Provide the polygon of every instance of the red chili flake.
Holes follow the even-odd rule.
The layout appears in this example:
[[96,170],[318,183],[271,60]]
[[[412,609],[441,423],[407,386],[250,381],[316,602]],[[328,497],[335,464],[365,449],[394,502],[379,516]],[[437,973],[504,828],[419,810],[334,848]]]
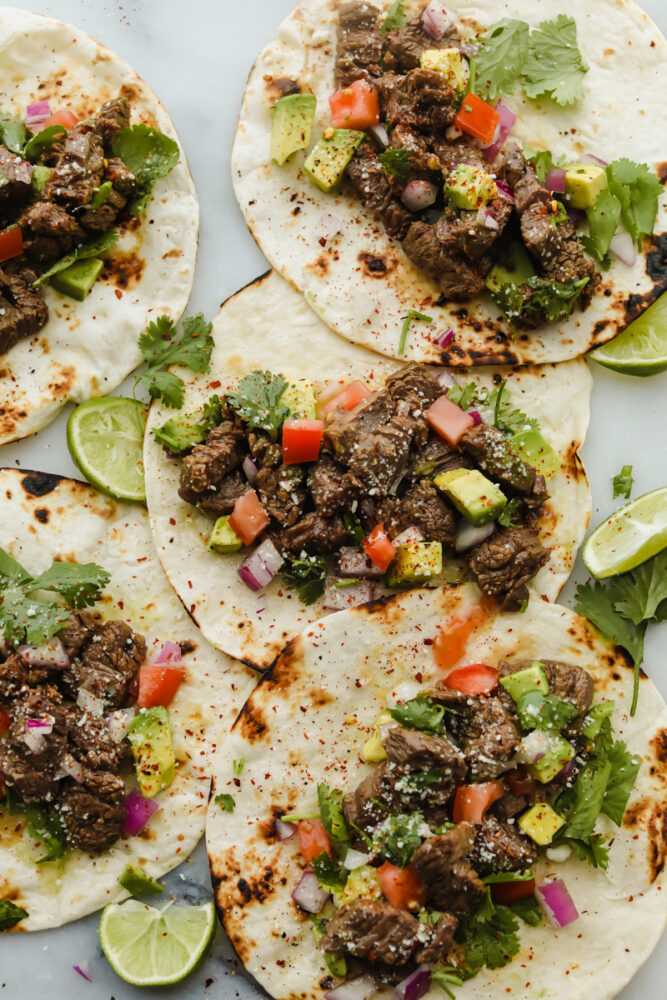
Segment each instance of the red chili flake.
[[137,560],[138,564],[147,560],[147,557],[139,557]]
[[169,522],[171,525],[175,525],[176,523],[175,519],[170,517]]
[[326,245],[326,241],[327,242],[325,237],[320,237],[318,242],[323,249]]
[[209,383],[209,387],[215,389],[219,388],[222,384],[220,380],[215,380]]
[[123,298],[122,297],[122,291],[121,293],[120,289],[115,289],[115,296],[119,299]]
[[429,646],[433,644],[433,639],[429,638],[425,638],[427,639],[424,639],[424,645],[425,645]]

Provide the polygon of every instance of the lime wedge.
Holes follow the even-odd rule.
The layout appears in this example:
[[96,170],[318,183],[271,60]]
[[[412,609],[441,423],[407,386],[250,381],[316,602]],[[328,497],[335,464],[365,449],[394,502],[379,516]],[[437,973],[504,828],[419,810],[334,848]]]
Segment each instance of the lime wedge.
[[588,356],[602,365],[618,372],[639,376],[647,376],[656,374],[667,369],[667,292],[663,294],[619,335],[607,343],[592,351]]
[[143,441],[147,412],[147,407],[139,401],[122,397],[106,397],[99,399],[92,399],[77,406],[70,416],[67,425],[67,442],[72,458],[88,481],[103,491],[118,499],[145,503],[146,498],[145,491],[143,457]]
[[192,972],[208,948],[214,936],[216,921],[213,900],[199,906],[168,904],[159,910],[131,898],[123,904],[107,904],[102,914],[98,932],[103,951],[116,973],[127,983],[138,986],[164,986],[178,983]]
[[617,511],[595,529],[585,542],[582,552],[583,561],[591,574],[599,580],[629,571],[667,547],[667,486],[642,495]]

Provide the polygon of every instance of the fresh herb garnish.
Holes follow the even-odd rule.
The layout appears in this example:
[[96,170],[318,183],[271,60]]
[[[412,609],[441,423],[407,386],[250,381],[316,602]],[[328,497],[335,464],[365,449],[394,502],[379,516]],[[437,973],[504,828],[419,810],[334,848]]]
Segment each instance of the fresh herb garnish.
[[605,793],[611,772],[611,763],[600,758],[592,758],[579,773],[573,786],[561,794],[556,801],[556,811],[567,818],[567,823],[562,832],[563,837],[588,842],[594,830],[595,823],[601,811]]
[[67,129],[61,125],[53,125],[42,130],[27,140],[22,152],[23,158],[31,162],[35,162],[39,157],[43,150],[67,134]]
[[77,261],[97,257],[109,250],[118,240],[119,236],[115,229],[109,229],[96,239],[80,245],[68,254],[61,258],[33,282],[33,287],[39,287],[53,276],[67,268]]
[[621,218],[621,204],[619,200],[606,186],[598,195],[594,204],[586,210],[589,226],[589,235],[581,237],[582,244],[586,250],[600,262],[605,261],[612,240]]
[[407,335],[412,322],[416,321],[423,322],[430,324],[433,323],[433,318],[414,310],[410,309],[407,314],[404,320],[399,340],[398,353],[399,358],[404,354],[405,350]]
[[513,903],[510,908],[514,914],[518,916],[526,923],[532,926],[539,926],[542,922],[542,913],[539,907],[537,900],[534,895]]
[[406,175],[411,163],[412,155],[409,149],[402,148],[400,149],[389,149],[378,155],[378,160],[382,165],[388,175],[401,179]]
[[[588,282],[589,278],[578,279],[566,283],[546,279],[536,276],[532,276],[520,285],[510,283],[502,285],[493,293],[493,298],[510,321],[515,321],[525,314],[536,313],[543,313],[548,322],[561,321],[568,318],[575,302]],[[521,290],[527,287],[527,295]]]
[[519,523],[520,519],[520,512],[523,501],[518,497],[510,499],[497,518],[498,523],[504,527],[508,527],[514,523]]
[[151,322],[139,338],[139,347],[148,367],[135,378],[134,387],[142,383],[152,398],[160,398],[167,407],[179,409],[182,405],[184,397],[184,382],[179,376],[166,370],[169,365],[177,364],[185,366],[198,374],[209,371],[213,342],[211,335],[212,324],[204,320],[203,313],[187,318],[182,323],[182,335],[178,338],[173,320],[165,315]]
[[406,20],[406,16],[404,8],[404,0],[394,0],[388,10],[387,15],[381,27],[382,34],[396,30],[405,24]]
[[92,197],[87,207],[91,209],[95,209],[99,207],[107,201],[113,189],[112,181],[106,181],[99,187]]
[[7,112],[0,112],[0,142],[13,153],[22,154],[28,133],[24,123],[20,117]]
[[156,180],[169,174],[179,161],[180,152],[177,143],[154,127],[143,124],[137,124],[120,130],[113,140],[112,147],[114,155],[120,158],[128,169],[133,173],[137,181],[137,190],[128,208],[134,216],[141,214],[147,206]]
[[634,480],[632,474],[632,465],[624,465],[620,473],[613,477],[612,483],[613,485],[613,499],[622,496],[630,500]]
[[435,785],[442,785],[445,778],[442,769],[436,768],[429,768],[428,770],[422,771],[412,772],[405,776],[400,781],[400,787],[407,787],[412,790],[417,791],[423,791]]
[[234,811],[236,803],[232,795],[227,793],[222,793],[214,797],[214,802],[222,809],[227,812],[231,813]]
[[288,555],[281,571],[282,576],[290,589],[296,590],[301,601],[308,605],[312,604],[324,593],[327,569],[325,556],[318,556],[308,557],[304,559],[296,558]]
[[455,940],[465,947],[465,963],[464,978],[472,978],[484,965],[493,970],[507,965],[518,951],[520,946],[518,934],[519,924],[510,907],[494,904],[488,890],[485,900],[476,912],[462,919],[455,933]]
[[416,812],[412,814],[391,813],[372,831],[372,842],[375,849],[389,860],[393,864],[403,868],[407,865],[416,848],[420,846],[423,838],[431,835],[422,813]]
[[356,546],[360,547],[366,536],[364,529],[358,516],[348,511],[344,511],[342,515],[343,523],[347,534],[354,542]]
[[59,817],[55,812],[47,813],[35,806],[30,806],[25,809],[26,828],[31,837],[40,842],[46,850],[45,855],[37,860],[36,864],[41,864],[59,859],[64,854],[67,840],[66,835]]
[[482,880],[486,885],[511,883],[520,882],[525,882],[534,879],[535,875],[532,869],[515,872],[497,872],[483,877]]
[[232,760],[233,769],[234,773],[238,776],[242,775],[245,765],[246,761],[244,757],[239,760]]
[[343,812],[343,794],[341,790],[333,789],[323,783],[319,783],[317,787],[318,800],[320,807],[320,816],[323,824],[331,840],[332,846],[338,858],[345,855],[350,843],[350,838]]
[[640,249],[643,236],[652,234],[654,228],[658,209],[658,201],[663,188],[657,175],[644,163],[636,163],[626,158],[622,158],[609,164],[606,171],[609,191],[620,203],[621,217],[626,228]]
[[479,50],[476,60],[476,92],[486,100],[493,100],[501,93],[509,93],[513,91],[528,56],[529,26],[526,22],[509,18],[505,18],[490,26],[487,33],[477,38]]
[[516,706],[516,710],[522,729],[527,730],[539,730],[545,732],[559,732],[578,716],[578,709],[570,702],[561,700],[550,694],[543,694],[540,690],[526,691],[520,698]]
[[324,850],[323,852],[312,860],[313,868],[321,887],[330,891],[334,891],[343,887],[347,881],[348,871],[337,857],[330,858]]
[[562,166],[565,161],[565,157],[561,156],[555,161],[550,150],[537,150],[524,145],[524,155],[527,162],[533,164],[535,168],[538,180],[543,184],[546,179],[546,177],[553,168]]
[[447,391],[448,398],[463,409],[467,410],[474,406],[479,410],[485,422],[491,423],[508,436],[530,428],[539,431],[540,427],[537,419],[528,416],[513,405],[511,395],[504,382],[491,390],[479,386],[473,382],[453,386]]
[[431,981],[442,989],[451,1000],[455,1000],[455,995],[449,986],[459,986],[463,985],[463,980],[458,969],[451,967],[442,967],[431,971]]
[[0,933],[9,930],[22,920],[29,916],[28,911],[6,899],[0,899]]
[[419,696],[388,710],[391,717],[405,727],[420,730],[432,734],[441,735],[444,731],[443,719],[445,712],[445,707],[435,702],[426,695]]
[[626,745],[623,741],[615,741],[608,753],[606,758],[612,768],[603,801],[602,810],[617,826],[621,826],[626,807],[639,770],[641,766],[641,758],[629,752]]
[[603,835],[594,833],[590,837],[587,842],[570,838],[565,841],[572,849],[578,859],[587,863],[593,867],[606,871],[609,863],[609,857],[606,839]]
[[542,21],[530,35],[528,58],[523,67],[522,76],[523,86],[527,96],[534,99],[547,96],[562,106],[572,105],[584,98],[583,77],[588,70],[578,46],[576,23],[573,18],[560,14],[554,21]]
[[279,402],[287,383],[281,375],[269,372],[254,371],[241,379],[235,392],[227,393],[226,400],[228,406],[251,427],[265,430],[274,440],[285,419],[289,417],[289,408]]

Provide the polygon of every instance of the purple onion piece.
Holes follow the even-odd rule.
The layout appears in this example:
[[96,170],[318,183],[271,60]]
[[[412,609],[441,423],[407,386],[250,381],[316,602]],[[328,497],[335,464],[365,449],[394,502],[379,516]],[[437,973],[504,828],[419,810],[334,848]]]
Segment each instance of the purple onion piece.
[[469,415],[473,417],[474,422],[474,426],[478,426],[484,422],[482,417],[478,410],[474,410],[468,411]]
[[501,182],[496,181],[496,185],[498,189],[499,195],[512,203],[515,203],[515,198],[513,193],[510,187]]
[[392,544],[397,548],[401,546],[423,541],[424,537],[421,531],[418,527],[411,525],[394,538],[392,538]]
[[365,553],[354,547],[347,546],[340,549],[337,554],[336,575],[344,578],[349,577],[365,579],[380,579],[383,575],[382,571],[371,561]]
[[333,610],[344,610],[367,603],[373,600],[375,596],[375,586],[372,580],[365,579],[354,585],[336,585],[341,583],[346,584],[346,580],[341,581],[334,577],[327,577],[323,600],[326,608]]
[[456,385],[456,382],[453,376],[447,370],[443,370],[434,378],[443,389],[449,389]]
[[74,971],[85,980],[90,983],[94,982],[92,979],[80,966],[76,965],[72,967]]
[[457,528],[455,542],[455,549],[457,553],[465,552],[489,538],[495,532],[495,525],[493,521],[486,525],[478,526],[473,525],[464,520],[459,523]]
[[426,209],[436,201],[439,187],[435,184],[424,180],[412,180],[406,186],[401,195],[401,200],[405,207],[412,212],[419,212]]
[[428,966],[420,966],[417,970],[396,985],[394,991],[394,997],[398,1000],[420,1000],[429,991],[431,984],[431,973]]
[[247,480],[253,486],[258,473],[258,467],[251,455],[247,455],[243,460],[242,467]]
[[182,658],[181,649],[179,645],[171,641],[167,640],[162,645],[156,658],[150,661],[153,665],[171,664],[180,662]]
[[442,4],[435,0],[431,0],[424,10],[422,16],[422,27],[425,33],[438,42],[445,34],[447,30],[453,22],[453,18],[451,14],[443,8]]
[[369,976],[362,976],[346,982],[325,993],[324,996],[325,1000],[369,1000],[374,994],[378,992],[378,987],[373,979]]
[[454,337],[454,329],[449,328],[439,333],[435,339],[434,337],[433,343],[442,348],[446,348],[450,344]]
[[387,148],[390,143],[389,135],[386,126],[382,123],[372,126],[367,130],[380,146]]
[[596,164],[600,166],[607,167],[609,163],[593,154],[587,153],[580,158],[579,162],[588,162]]
[[141,832],[155,812],[160,808],[157,802],[153,799],[143,797],[138,789],[134,788],[126,798],[124,804],[127,815],[124,826],[124,833],[128,836],[136,836]]
[[330,898],[330,894],[321,888],[313,870],[306,870],[302,875],[300,881],[292,892],[291,897],[297,905],[307,912],[312,913],[320,913]]
[[279,841],[284,841],[289,839],[294,836],[298,828],[296,823],[286,822],[280,819],[276,819],[275,826],[276,839]]
[[465,55],[470,58],[475,58],[479,53],[479,45],[470,41],[465,43],[459,46],[461,52]]
[[545,184],[548,189],[554,193],[563,194],[565,193],[566,181],[566,172],[564,168],[553,167],[547,174],[545,180]]
[[251,590],[256,591],[264,589],[271,581],[283,562],[283,558],[270,539],[266,539],[246,558],[237,571],[241,579]]
[[68,669],[70,661],[62,642],[57,638],[53,638],[40,645],[26,644],[18,646],[17,651],[24,661],[31,666],[55,669]]
[[499,112],[500,117],[494,137],[490,145],[483,147],[483,152],[485,159],[489,162],[493,161],[502,147],[513,127],[518,117],[511,109],[504,105],[499,101],[494,108]]
[[539,906],[553,925],[559,928],[564,927],[574,922],[579,918],[579,914],[572,898],[562,878],[555,877],[536,886],[535,893]]
[[572,223],[572,224],[576,226],[586,218],[586,214],[583,210],[571,208],[566,209],[568,217]]

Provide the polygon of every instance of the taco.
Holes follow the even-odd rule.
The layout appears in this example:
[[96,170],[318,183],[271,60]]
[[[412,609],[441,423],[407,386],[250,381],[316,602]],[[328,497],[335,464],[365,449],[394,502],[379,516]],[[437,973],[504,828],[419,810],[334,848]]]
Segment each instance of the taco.
[[117,503],[79,482],[43,474],[1,470],[2,510],[0,533],[0,629],[3,638],[0,668],[0,930],[33,931],[68,923],[128,894],[119,882],[129,867],[135,878],[160,876],[180,864],[192,852],[204,829],[212,753],[221,743],[254,682],[251,673],[208,645],[190,621],[161,572],[153,548],[146,514],[137,506]]
[[192,286],[197,247],[198,205],[188,166],[171,121],[152,91],[125,62],[80,30],[43,16],[5,7],[0,14],[0,62],[11,85],[0,109],[0,370],[0,444],[31,434],[51,421],[64,404],[108,393],[143,359],[136,339],[152,315],[164,313],[176,322],[186,306]]
[[[622,653],[585,620],[563,607],[532,601],[524,614],[489,614],[470,637],[459,665],[446,675],[437,665],[437,650],[455,620],[470,614],[476,599],[468,586],[435,592],[427,603],[418,591],[325,618],[292,640],[246,703],[216,764],[206,838],[217,902],[226,931],[248,972],[275,998],[368,998],[391,983],[400,997],[455,995],[459,1000],[505,995],[606,1000],[618,992],[648,957],[666,924],[664,820],[667,803],[663,773],[667,713],[663,699],[646,675],[638,673],[638,708],[632,716],[633,672]],[[230,794],[236,804],[233,813],[220,808]],[[231,762],[245,761],[241,776]]]
[[271,273],[227,301],[213,324],[214,347],[209,375],[186,376],[186,397],[181,415],[154,403],[150,412],[144,453],[148,505],[160,559],[173,586],[211,643],[261,669],[269,665],[287,639],[328,610],[339,610],[414,585],[441,586],[473,575],[490,598],[506,606],[519,606],[532,593],[553,601],[568,576],[591,511],[589,489],[578,453],[588,422],[590,375],[584,362],[521,369],[497,368],[454,379],[446,370],[394,363],[336,338],[283,280]]
[[[455,365],[545,363],[573,358],[613,337],[666,289],[662,244],[667,208],[660,181],[666,120],[661,88],[666,41],[635,2],[598,0],[570,18],[556,0],[533,4],[462,1],[453,6],[419,0],[391,4],[364,0],[303,0],[283,23],[276,38],[255,61],[244,98],[233,153],[233,179],[239,204],[255,239],[273,266],[298,289],[330,328],[354,342],[392,357]],[[405,344],[401,331],[405,316],[415,310],[432,318],[432,326],[415,323]]]

